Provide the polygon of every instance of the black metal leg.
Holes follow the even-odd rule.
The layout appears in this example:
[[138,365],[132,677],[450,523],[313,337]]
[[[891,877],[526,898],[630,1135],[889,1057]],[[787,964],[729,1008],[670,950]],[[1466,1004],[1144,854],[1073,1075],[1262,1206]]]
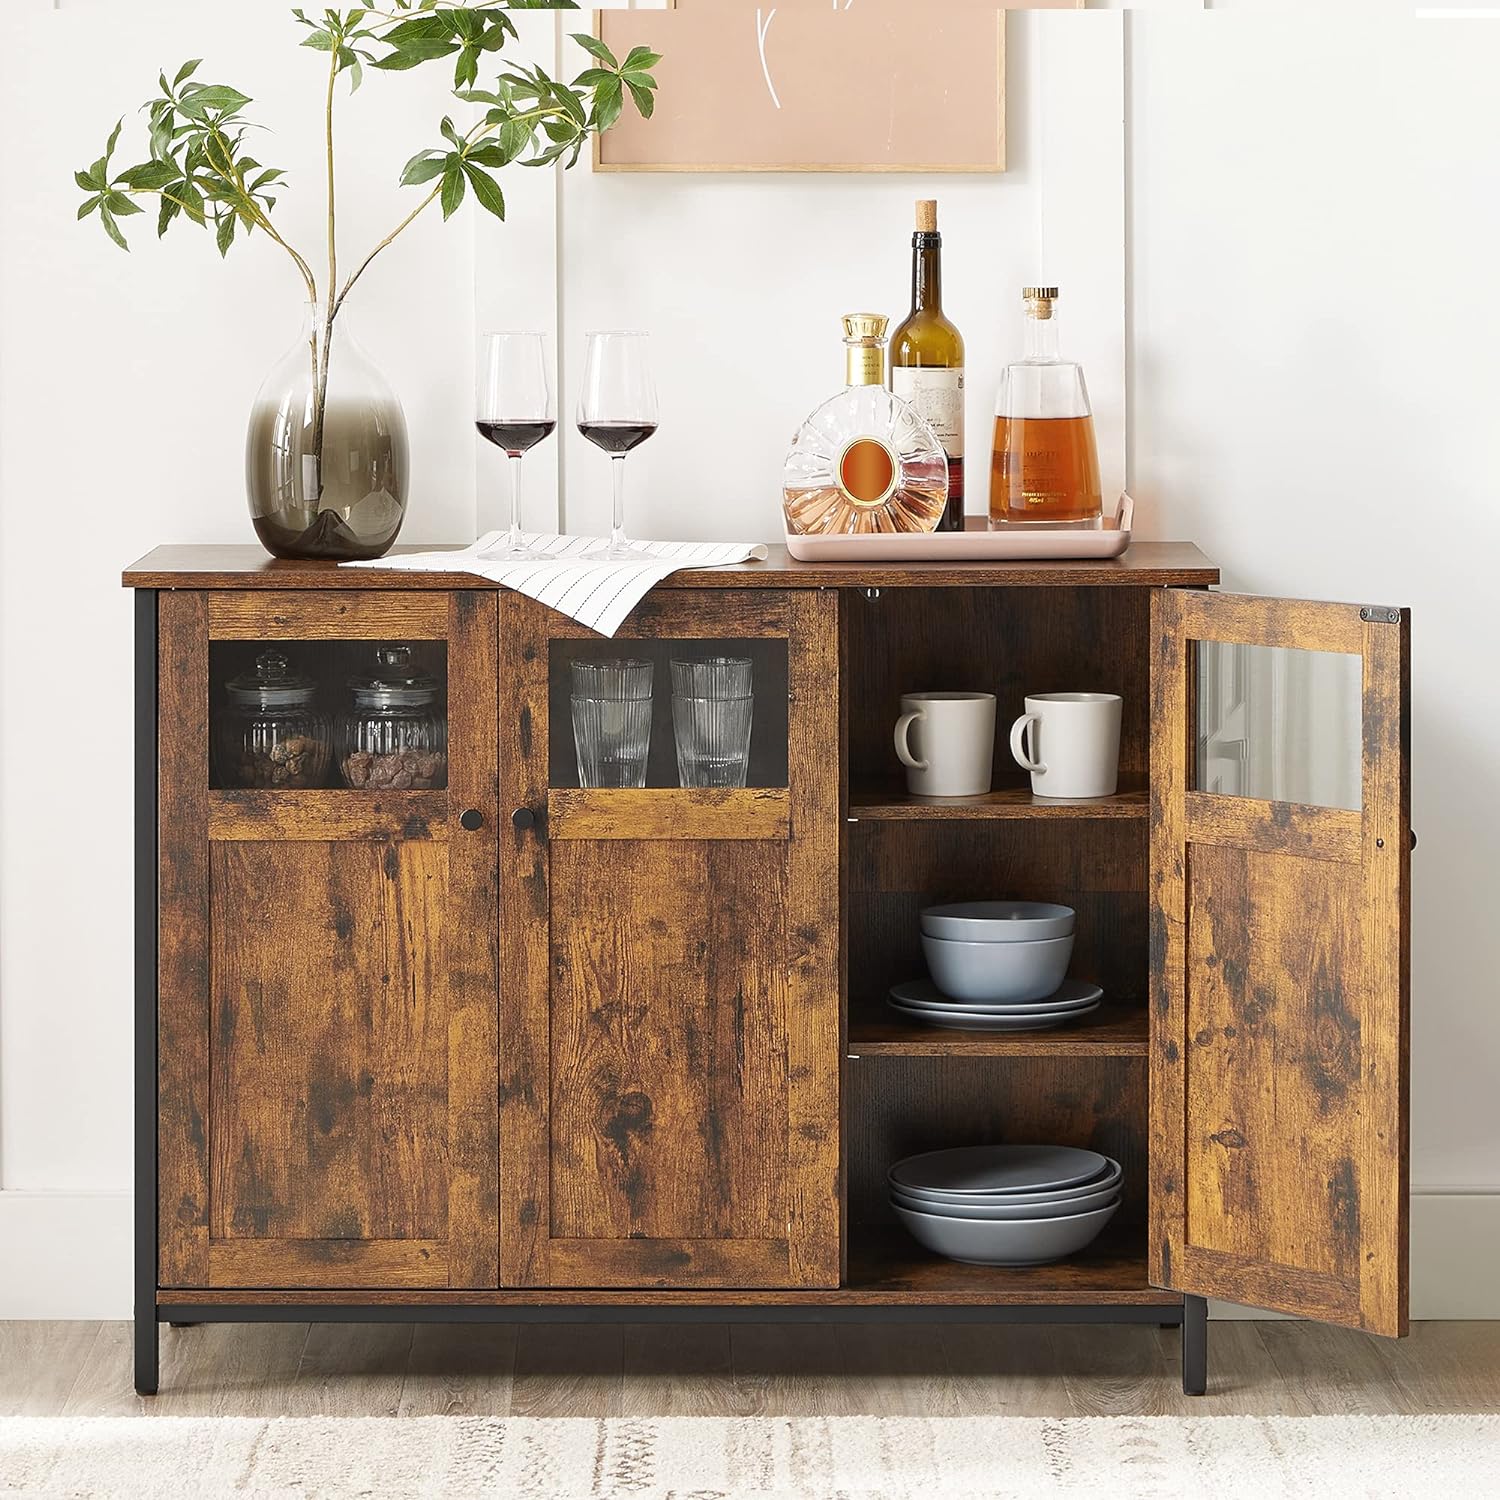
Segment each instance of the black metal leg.
[[159,1381],[159,1326],[156,1320],[153,1306],[149,1313],[136,1315],[134,1334],[134,1387],[139,1395],[153,1395],[157,1393]]
[[1189,1295],[1184,1298],[1184,1318],[1182,1326],[1182,1388],[1185,1395],[1198,1396],[1206,1394],[1208,1357],[1207,1299]]

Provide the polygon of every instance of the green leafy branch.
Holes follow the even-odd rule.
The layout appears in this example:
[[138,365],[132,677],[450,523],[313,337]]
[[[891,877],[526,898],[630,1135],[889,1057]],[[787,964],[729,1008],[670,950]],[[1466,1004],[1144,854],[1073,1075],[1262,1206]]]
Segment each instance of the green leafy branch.
[[[321,290],[309,261],[283,237],[273,218],[286,173],[251,156],[245,142],[255,126],[243,113],[253,99],[236,88],[197,80],[201,59],[187,61],[141,108],[148,126],[149,156],[119,171],[112,166],[124,122],[114,125],[102,156],[74,176],[85,195],[78,219],[97,216],[107,236],[122,249],[130,249],[119,220],[144,212],[138,199],[158,199],[157,237],[181,221],[212,232],[221,256],[258,230],[287,254],[322,317],[311,349],[316,366],[317,448],[320,453],[332,328],[342,303],[370,265],[435,201],[448,220],[471,192],[480,207],[503,220],[506,202],[493,173],[515,162],[531,167],[576,163],[587,140],[618,122],[628,96],[644,118],[653,112],[658,54],[636,46],[622,62],[592,35],[575,35],[594,63],[569,83],[551,78],[540,65],[503,67],[491,88],[477,88],[481,64],[518,36],[511,10],[576,10],[575,0],[507,0],[507,4],[469,4],[462,0],[387,0],[385,5],[323,10],[319,17],[295,8],[293,18],[308,31],[301,46],[327,55],[324,116],[328,274]],[[438,128],[444,144],[413,155],[399,176],[403,186],[434,186],[339,284],[335,131],[336,84],[347,72],[352,93],[360,88],[367,67],[395,73],[450,59],[456,99],[486,112],[467,132],[445,117]]]

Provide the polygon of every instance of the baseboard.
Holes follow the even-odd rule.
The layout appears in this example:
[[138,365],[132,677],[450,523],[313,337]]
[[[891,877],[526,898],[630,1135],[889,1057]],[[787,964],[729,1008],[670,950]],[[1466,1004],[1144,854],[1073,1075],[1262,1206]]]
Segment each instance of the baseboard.
[[[129,1193],[52,1193],[0,1191],[0,1319],[126,1318],[131,1314],[132,1200]],[[1500,1189],[1466,1192],[1417,1192],[1412,1197],[1411,1314],[1414,1319],[1500,1319],[1500,1278],[1494,1277],[1495,1248],[1500,1245]],[[1215,1303],[1211,1312],[1218,1317],[1267,1317],[1256,1310]]]
[[116,1319],[130,1316],[132,1305],[133,1246],[132,1195],[126,1192],[37,1192],[13,1190],[0,1192],[0,1319]]

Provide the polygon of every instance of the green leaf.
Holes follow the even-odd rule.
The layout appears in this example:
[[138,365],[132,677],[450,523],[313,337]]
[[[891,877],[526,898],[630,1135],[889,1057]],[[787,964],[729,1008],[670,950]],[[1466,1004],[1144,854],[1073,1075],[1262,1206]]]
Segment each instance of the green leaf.
[[279,169],[269,169],[261,173],[250,182],[248,189],[252,194],[258,192],[266,186],[284,177],[284,171]]
[[592,55],[598,58],[613,70],[618,70],[619,64],[613,53],[602,40],[586,33],[571,34],[572,39]]
[[463,102],[478,104],[486,104],[498,106],[503,106],[505,101],[499,94],[481,90],[467,90],[455,94]]
[[442,17],[423,16],[398,24],[380,39],[396,48],[405,49],[410,43],[440,40],[447,46],[452,33]]
[[300,45],[304,47],[324,52],[333,52],[335,47],[334,37],[326,30],[314,30]]
[[132,188],[142,190],[158,190],[177,180],[180,174],[176,165],[168,161],[152,161],[129,169],[119,175],[117,180]]
[[173,220],[181,211],[180,204],[164,194],[160,203],[157,231],[159,239],[163,237]]
[[623,109],[623,90],[619,79],[612,79],[596,88],[594,99],[594,122],[596,129],[602,132],[612,127],[620,117]]
[[102,159],[106,164],[112,156],[123,126],[123,118],[121,118],[108,138],[105,155]]
[[637,70],[627,70],[620,75],[627,84],[632,83],[650,89],[658,88],[657,80],[651,73]]
[[230,116],[252,101],[250,97],[231,87],[219,85],[209,85],[186,92],[179,102],[179,111],[193,119],[202,119],[209,111]]
[[173,79],[173,88],[175,89],[187,80],[197,69],[201,65],[203,58],[191,60],[183,64]]
[[192,221],[200,226],[206,226],[206,219],[204,198],[197,188],[190,182],[185,181],[180,187],[172,190],[174,197],[180,199],[183,205],[183,210]]
[[454,83],[455,89],[463,89],[475,83],[478,78],[479,50],[473,43],[465,42],[459,53],[455,68]]
[[504,199],[500,188],[493,178],[467,161],[464,165],[464,172],[474,191],[474,195],[483,208],[501,220],[505,217]]
[[77,219],[81,221],[89,215],[100,206],[103,200],[101,195],[95,194],[86,199],[80,206],[77,213]]
[[651,119],[654,109],[654,95],[650,87],[639,84],[627,76],[625,80],[640,115],[643,119]]
[[620,72],[647,69],[653,67],[662,60],[662,55],[654,52],[642,45],[633,48],[620,66]]
[[431,180],[444,172],[451,158],[439,153],[423,152],[413,157],[406,165],[399,179],[401,184],[409,186],[422,184]]
[[465,176],[458,163],[450,163],[444,172],[441,187],[441,203],[444,220],[448,220],[461,204],[465,195]]
[[602,68],[590,68],[579,74],[574,80],[574,86],[592,87],[617,76],[615,72]]
[[552,89],[552,95],[556,103],[580,126],[585,125],[587,114],[583,104],[577,95],[564,84],[556,83]]
[[124,194],[116,191],[109,191],[104,196],[104,208],[117,217],[124,217],[143,212],[142,208],[130,198]]
[[419,41],[404,45],[395,53],[376,62],[375,66],[384,70],[393,71],[407,70],[418,66],[424,62],[445,57],[457,49],[451,37],[438,40]]
[[443,136],[457,149],[461,151],[464,147],[464,141],[457,131],[453,121],[450,117],[446,117],[441,121],[440,130]]
[[92,169],[88,171],[75,171],[75,181],[78,187],[86,191],[93,192],[102,191],[106,185],[104,178]]
[[219,221],[216,237],[216,243],[221,257],[226,257],[234,239],[236,227],[238,221],[234,214],[225,214]]
[[101,221],[110,238],[123,250],[129,251],[128,244],[108,208],[101,205],[100,212]]

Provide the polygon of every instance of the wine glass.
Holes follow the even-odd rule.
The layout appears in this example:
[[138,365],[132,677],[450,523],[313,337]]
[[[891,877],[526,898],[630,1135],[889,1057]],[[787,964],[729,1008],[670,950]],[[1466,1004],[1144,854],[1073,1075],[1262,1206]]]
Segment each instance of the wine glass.
[[500,332],[487,335],[480,353],[477,386],[477,429],[482,437],[508,453],[510,476],[510,526],[505,542],[483,554],[490,559],[522,559],[534,554],[522,543],[520,525],[521,465],[523,454],[550,435],[556,428],[556,410],[547,371],[545,334],[529,332]]
[[624,528],[624,457],[657,430],[658,416],[657,396],[649,362],[649,336],[641,332],[593,332],[587,335],[587,354],[577,414],[579,432],[613,458],[613,501],[611,538],[606,555],[613,560],[633,556]]

